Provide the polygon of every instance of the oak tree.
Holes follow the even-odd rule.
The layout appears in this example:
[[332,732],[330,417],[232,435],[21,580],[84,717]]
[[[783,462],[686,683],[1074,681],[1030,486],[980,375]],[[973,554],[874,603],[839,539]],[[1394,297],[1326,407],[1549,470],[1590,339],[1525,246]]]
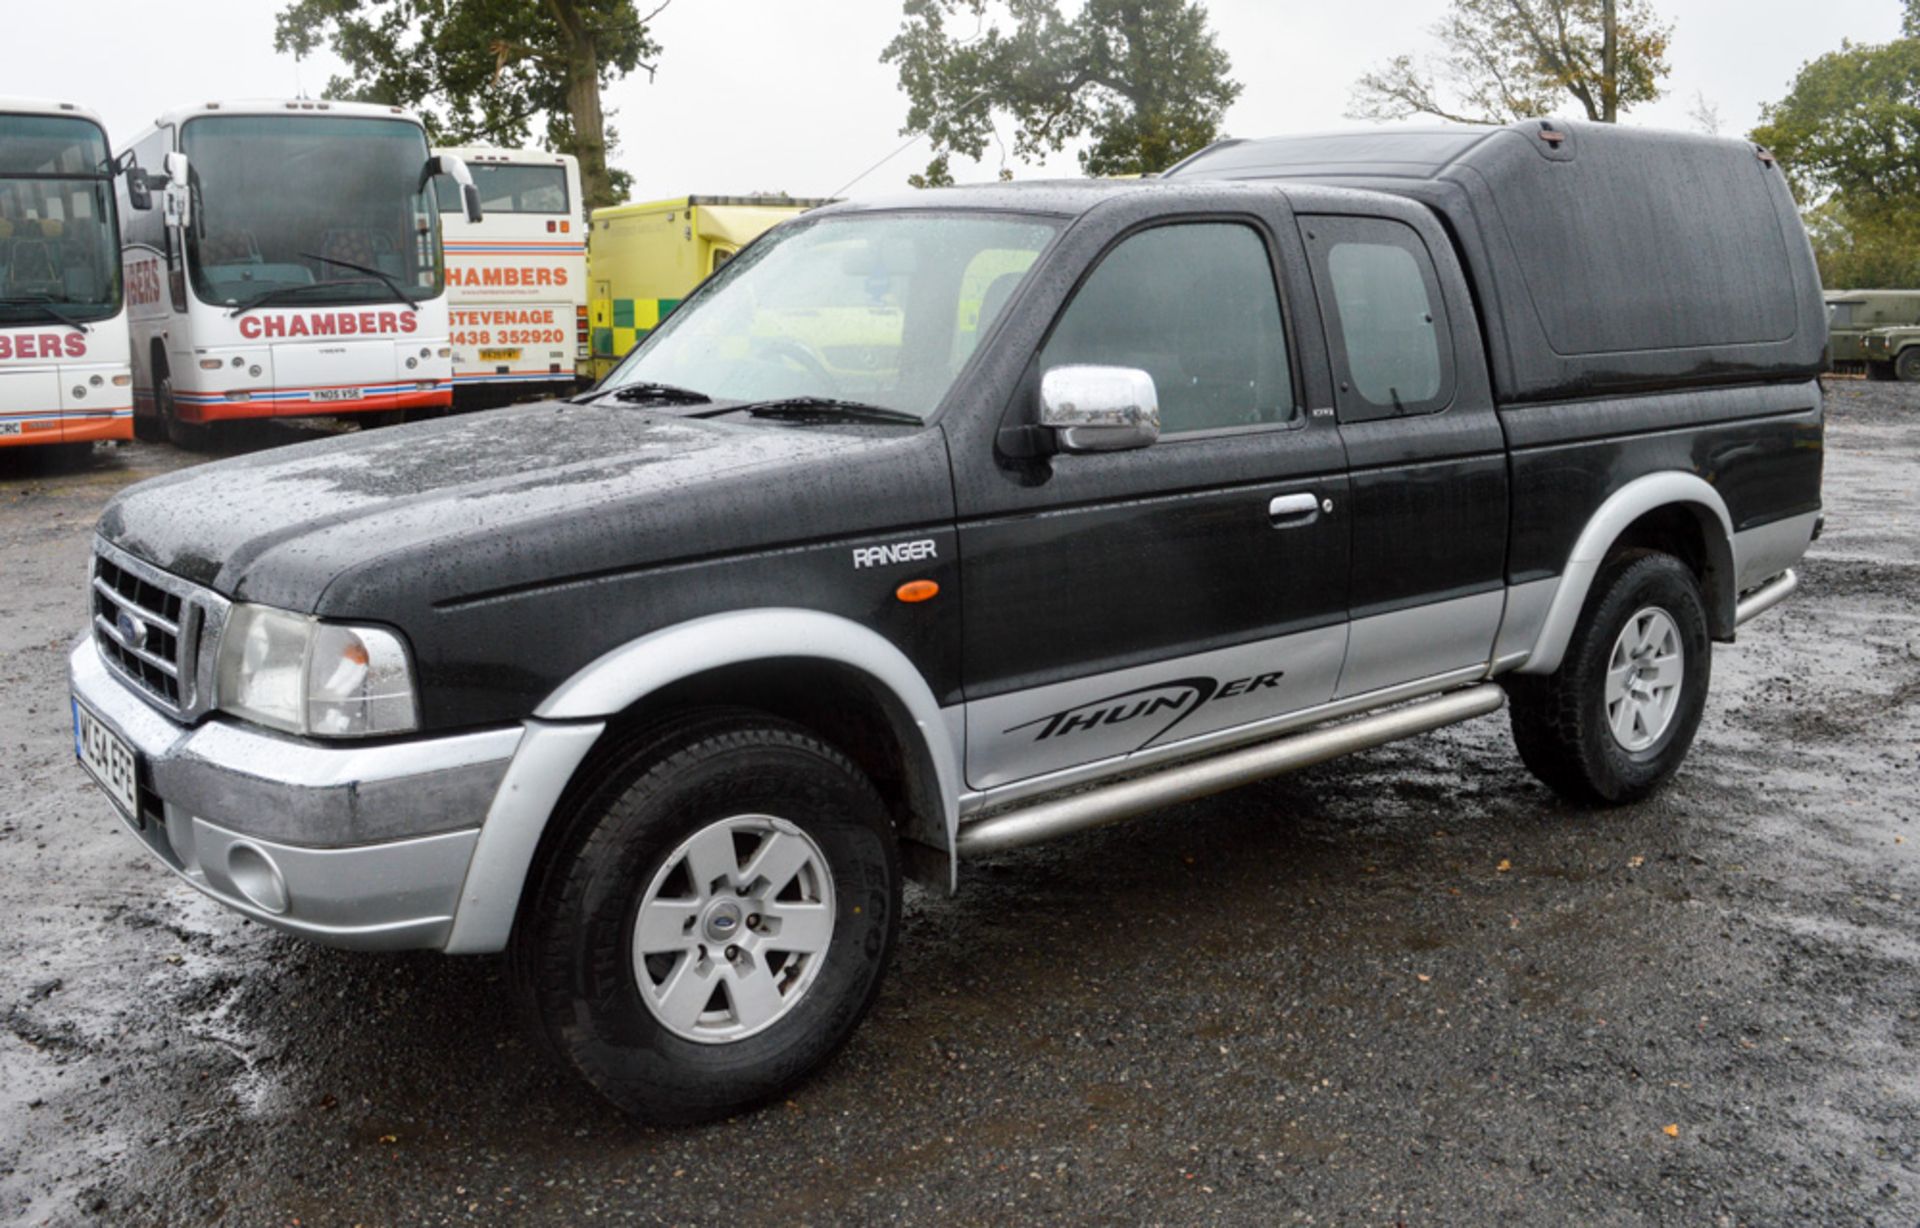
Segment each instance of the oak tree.
[[950,184],[952,156],[980,159],[999,136],[998,120],[1011,121],[1015,158],[1040,158],[1083,136],[1091,139],[1077,160],[1088,175],[1143,174],[1162,170],[1217,139],[1223,114],[1240,92],[1199,0],[1087,0],[1076,15],[1066,16],[1056,0],[906,0],[903,28],[883,51],[882,61],[895,64],[910,107],[903,134],[925,134],[934,153],[925,171],[911,178],[916,185]]
[[547,145],[578,157],[587,207],[615,203],[624,196],[627,177],[607,165],[617,135],[608,124],[601,94],[612,82],[639,69],[652,74],[660,49],[649,27],[665,3],[643,14],[632,0],[290,0],[276,18],[275,49],[305,55],[325,44],[347,65],[347,75],[329,82],[330,97],[390,103],[419,110],[436,142],[476,141],[509,146],[525,144],[536,123],[543,125]]
[[1398,55],[1364,76],[1354,88],[1348,114],[1355,119],[1396,120],[1425,116],[1472,124],[1500,124],[1559,112],[1572,100],[1587,120],[1615,123],[1624,111],[1659,98],[1673,28],[1660,20],[1649,0],[1453,0],[1432,32],[1443,49],[1436,62],[1427,62],[1410,53]]

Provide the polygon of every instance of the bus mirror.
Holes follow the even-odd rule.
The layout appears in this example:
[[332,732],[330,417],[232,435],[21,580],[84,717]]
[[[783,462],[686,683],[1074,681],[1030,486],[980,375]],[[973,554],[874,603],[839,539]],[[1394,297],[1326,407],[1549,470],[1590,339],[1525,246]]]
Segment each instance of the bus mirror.
[[145,212],[151,210],[153,203],[151,188],[146,173],[136,164],[131,164],[125,172],[129,205],[134,211]]
[[114,174],[125,178],[130,209],[143,212],[152,208],[151,184],[147,175],[137,162],[133,151],[129,149],[123,151],[114,161],[111,169]]
[[163,208],[165,225],[184,229],[190,222],[189,164],[185,153],[169,152],[164,157],[164,177]]
[[424,192],[433,178],[444,175],[454,180],[460,187],[464,213],[468,223],[479,223],[484,218],[479,194],[470,172],[462,159],[450,154],[439,154],[428,157],[420,175],[419,190]]

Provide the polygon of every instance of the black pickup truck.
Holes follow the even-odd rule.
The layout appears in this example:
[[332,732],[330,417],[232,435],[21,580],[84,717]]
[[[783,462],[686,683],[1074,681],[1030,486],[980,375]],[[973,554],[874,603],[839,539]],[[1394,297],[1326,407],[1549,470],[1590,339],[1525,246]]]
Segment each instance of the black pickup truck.
[[903,877],[955,888],[968,861],[1508,707],[1521,762],[1559,793],[1599,806],[1642,798],[1679,768],[1705,710],[1713,645],[1786,595],[1821,514],[1823,303],[1807,239],[1772,158],[1744,142],[1537,122],[1506,127],[1226,142],[1152,182],[1000,185],[834,205],[775,229],[713,275],[600,386],[572,400],[399,427],[206,465],[130,488],[99,521],[88,633],[70,655],[77,751],[138,837],[193,887],[263,923],[340,946],[510,953],[515,975],[558,1054],[613,1102],[652,1121],[710,1118],[782,1091],[830,1055],[872,1004],[899,925]]

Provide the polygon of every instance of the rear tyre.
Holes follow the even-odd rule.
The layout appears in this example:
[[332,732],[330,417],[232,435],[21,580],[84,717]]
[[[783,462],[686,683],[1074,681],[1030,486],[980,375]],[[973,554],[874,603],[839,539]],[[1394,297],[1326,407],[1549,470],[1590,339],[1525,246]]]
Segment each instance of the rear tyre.
[[649,1123],[686,1123],[726,1116],[785,1091],[838,1050],[873,1003],[897,930],[901,890],[896,844],[884,805],[868,779],[844,756],[799,727],[760,714],[727,710],[659,731],[615,758],[560,820],[564,835],[527,886],[532,896],[516,927],[512,950],[515,977],[542,1033],[565,1063],[620,1109]]
[[1613,556],[1599,575],[1557,672],[1546,676],[1513,675],[1507,679],[1513,735],[1522,760],[1536,777],[1567,799],[1586,804],[1619,805],[1646,798],[1673,775],[1687,754],[1703,714],[1710,679],[1711,647],[1703,601],[1693,571],[1671,555],[1635,550]]
[[1895,360],[1894,371],[1898,379],[1903,382],[1920,382],[1920,346],[1913,346],[1901,352]]
[[157,416],[167,439],[175,446],[190,451],[206,451],[213,445],[213,429],[208,425],[187,423],[181,420],[169,370],[161,366],[156,372],[154,397]]

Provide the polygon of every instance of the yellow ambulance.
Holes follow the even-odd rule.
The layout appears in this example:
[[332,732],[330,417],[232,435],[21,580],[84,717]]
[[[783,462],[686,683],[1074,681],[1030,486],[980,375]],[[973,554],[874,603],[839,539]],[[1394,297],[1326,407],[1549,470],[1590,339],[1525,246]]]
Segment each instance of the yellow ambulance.
[[747,243],[776,224],[829,201],[781,196],[692,196],[594,209],[589,222],[588,259],[590,354],[579,370],[583,378],[596,381],[610,371],[685,295]]

